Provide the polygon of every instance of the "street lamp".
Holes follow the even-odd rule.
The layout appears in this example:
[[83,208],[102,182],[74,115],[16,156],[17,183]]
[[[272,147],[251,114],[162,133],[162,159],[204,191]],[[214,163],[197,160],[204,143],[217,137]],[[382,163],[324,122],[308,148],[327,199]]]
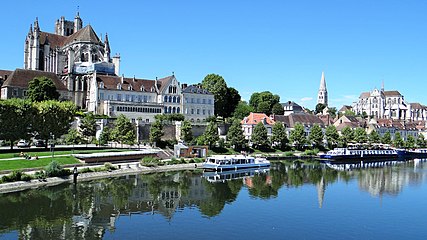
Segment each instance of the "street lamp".
[[55,137],[54,134],[50,133],[52,141],[51,142],[50,148],[52,153],[52,160],[54,157],[54,145],[55,147],[54,142]]

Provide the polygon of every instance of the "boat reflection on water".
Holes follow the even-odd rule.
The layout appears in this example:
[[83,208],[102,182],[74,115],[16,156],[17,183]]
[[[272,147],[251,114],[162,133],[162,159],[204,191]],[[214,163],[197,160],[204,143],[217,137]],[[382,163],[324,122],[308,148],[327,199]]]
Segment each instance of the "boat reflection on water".
[[202,177],[204,178],[209,182],[213,183],[216,182],[224,182],[230,180],[238,179],[242,179],[245,180],[246,178],[250,178],[254,176],[264,174],[268,174],[271,168],[267,167],[261,168],[263,167],[259,168],[253,169],[241,169],[226,171],[220,172],[204,171]]
[[[340,171],[349,171],[358,169],[371,168],[381,168],[389,166],[394,166],[402,164],[407,162],[409,161],[399,160],[382,160],[374,161],[376,160],[373,160],[369,161],[362,161],[358,162],[354,161],[348,162],[342,163],[344,162],[337,162],[331,161],[323,162],[326,166],[335,170]],[[419,163],[426,162],[427,160],[427,159],[414,159],[412,160],[408,160],[414,162],[414,167],[416,167]]]

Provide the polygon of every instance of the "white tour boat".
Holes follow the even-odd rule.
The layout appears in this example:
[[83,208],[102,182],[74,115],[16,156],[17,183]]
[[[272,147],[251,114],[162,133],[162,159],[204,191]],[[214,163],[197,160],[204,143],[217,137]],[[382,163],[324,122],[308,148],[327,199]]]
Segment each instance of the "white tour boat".
[[270,162],[264,158],[255,157],[243,155],[215,155],[207,158],[203,164],[203,168],[207,170],[219,171],[234,170],[245,168],[255,168],[268,167],[270,166]]

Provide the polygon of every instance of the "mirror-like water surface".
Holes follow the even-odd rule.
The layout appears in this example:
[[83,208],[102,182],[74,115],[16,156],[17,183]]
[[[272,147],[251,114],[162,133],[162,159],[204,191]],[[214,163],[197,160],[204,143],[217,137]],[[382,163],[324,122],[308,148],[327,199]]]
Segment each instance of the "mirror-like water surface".
[[348,171],[340,171],[319,163],[285,162],[273,162],[272,168],[253,171],[240,171],[227,174],[204,173],[200,171],[171,172],[121,177],[85,182],[74,185],[65,185],[0,195],[0,239],[7,239],[405,239],[424,239],[427,234],[427,186],[426,181],[427,163],[420,161],[409,161],[389,166]]

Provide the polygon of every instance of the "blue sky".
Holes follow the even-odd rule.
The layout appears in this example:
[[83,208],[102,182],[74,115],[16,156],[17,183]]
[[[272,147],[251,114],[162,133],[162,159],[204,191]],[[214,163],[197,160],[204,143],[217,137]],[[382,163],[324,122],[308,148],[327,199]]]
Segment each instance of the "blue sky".
[[84,25],[91,24],[98,35],[108,33],[112,51],[121,55],[121,73],[127,76],[152,79],[169,75],[173,72],[181,83],[198,83],[209,73],[221,74],[229,86],[236,88],[244,99],[248,100],[253,92],[270,91],[280,96],[282,102],[293,100],[311,109],[315,106],[322,71],[325,72],[330,105],[339,108],[344,104],[350,104],[364,91],[380,88],[383,80],[386,90],[399,90],[408,101],[427,104],[427,6],[427,1],[363,0],[271,0],[263,1],[241,0],[217,0],[213,1],[191,0],[120,1],[114,0],[93,1],[81,0],[16,0],[2,2],[2,14],[0,14],[1,44],[0,69],[22,68],[24,40],[30,25],[37,16],[42,31],[53,32],[55,20],[62,16],[70,20],[74,18],[78,6]]

